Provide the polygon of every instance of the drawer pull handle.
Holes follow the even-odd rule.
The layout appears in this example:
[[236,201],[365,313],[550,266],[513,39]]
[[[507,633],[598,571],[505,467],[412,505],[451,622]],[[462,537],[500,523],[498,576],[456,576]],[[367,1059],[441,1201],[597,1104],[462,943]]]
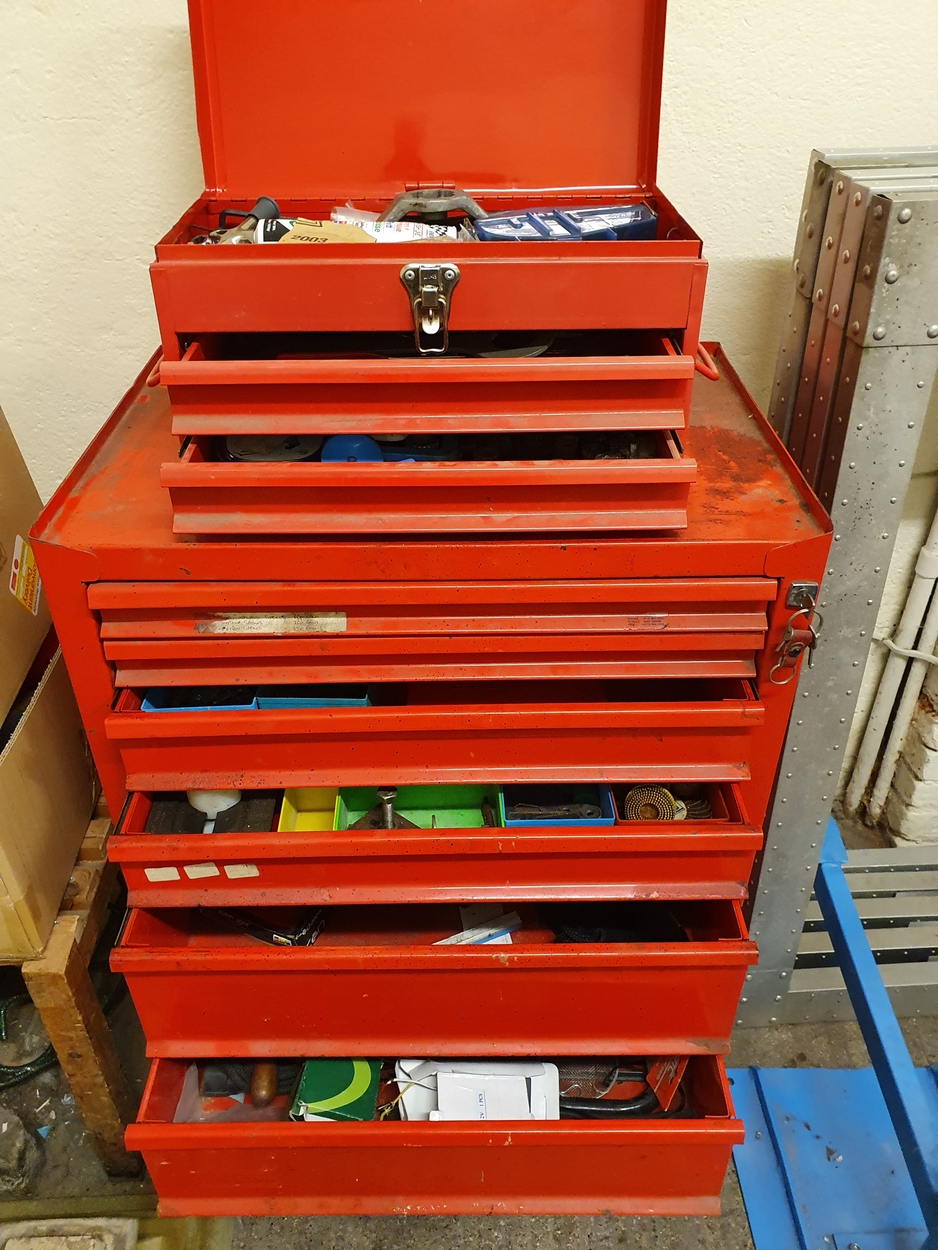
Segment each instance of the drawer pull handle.
[[146,388],[154,388],[160,384],[160,371],[163,358],[161,354],[160,356],[148,374],[146,381]]

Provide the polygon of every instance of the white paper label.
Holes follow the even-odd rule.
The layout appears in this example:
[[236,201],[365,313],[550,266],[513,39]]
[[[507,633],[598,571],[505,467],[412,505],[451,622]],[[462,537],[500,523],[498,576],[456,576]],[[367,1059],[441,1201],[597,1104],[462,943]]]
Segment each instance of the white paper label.
[[255,877],[259,876],[259,870],[257,866],[253,864],[229,864],[224,866],[224,872],[229,879],[235,879]]
[[196,621],[195,628],[197,633],[215,635],[241,634],[256,635],[303,635],[347,632],[347,617],[344,611],[322,611],[324,612],[267,614],[254,613],[228,614],[209,620]]
[[145,868],[145,877],[151,882],[160,882],[181,880],[179,870],[175,867],[160,867],[156,868]]
[[217,876],[221,875],[218,868],[214,863],[204,863],[184,866],[184,872],[189,879],[197,879]]
[[660,631],[668,628],[669,618],[667,614],[649,613],[638,615],[626,615],[622,620],[622,628],[627,631],[643,632],[648,631]]

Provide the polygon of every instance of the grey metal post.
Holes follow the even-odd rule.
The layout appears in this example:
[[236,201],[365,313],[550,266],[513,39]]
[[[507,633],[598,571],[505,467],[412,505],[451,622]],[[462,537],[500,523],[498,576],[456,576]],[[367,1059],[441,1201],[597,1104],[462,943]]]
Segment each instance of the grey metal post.
[[820,599],[824,622],[813,668],[804,667],[783,754],[758,883],[754,892],[751,931],[760,948],[760,962],[748,978],[738,1014],[739,1024],[754,1025],[800,1017],[797,992],[786,999],[826,826],[843,761],[844,748],[852,720],[921,429],[938,369],[938,194],[898,190],[870,197],[849,317],[840,382],[832,416],[847,423],[842,459],[830,510],[836,531]]

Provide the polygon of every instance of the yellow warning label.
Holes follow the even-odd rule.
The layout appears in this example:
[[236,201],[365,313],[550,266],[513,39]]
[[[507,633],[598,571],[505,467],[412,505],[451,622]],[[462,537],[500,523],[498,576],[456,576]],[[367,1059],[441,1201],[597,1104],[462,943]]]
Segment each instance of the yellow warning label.
[[14,552],[9,586],[12,593],[35,617],[38,613],[41,589],[41,583],[39,573],[31,547],[27,541],[17,534],[14,545]]

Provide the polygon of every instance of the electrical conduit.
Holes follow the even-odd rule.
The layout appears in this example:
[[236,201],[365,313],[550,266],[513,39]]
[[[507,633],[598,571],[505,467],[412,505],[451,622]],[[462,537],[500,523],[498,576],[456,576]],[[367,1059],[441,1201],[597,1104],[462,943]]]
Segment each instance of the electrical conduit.
[[908,727],[915,708],[927,668],[927,661],[916,658],[890,731],[890,716],[908,664],[909,655],[921,630],[920,653],[932,653],[938,639],[938,605],[929,606],[938,576],[938,513],[916,560],[915,573],[899,623],[891,640],[890,651],[873,703],[844,800],[845,811],[854,814],[860,806],[874,770],[884,737],[889,733],[886,749],[868,805],[868,813],[876,820],[881,815]]

